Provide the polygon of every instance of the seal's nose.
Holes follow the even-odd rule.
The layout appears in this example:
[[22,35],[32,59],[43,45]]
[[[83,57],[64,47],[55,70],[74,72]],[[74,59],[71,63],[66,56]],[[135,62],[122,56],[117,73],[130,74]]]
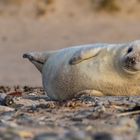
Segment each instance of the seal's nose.
[[126,63],[130,66],[134,64],[136,64],[136,58],[134,57],[127,57],[126,59]]
[[33,60],[33,55],[32,57],[29,53],[25,53],[24,55],[23,53],[23,58],[28,58],[29,60]]

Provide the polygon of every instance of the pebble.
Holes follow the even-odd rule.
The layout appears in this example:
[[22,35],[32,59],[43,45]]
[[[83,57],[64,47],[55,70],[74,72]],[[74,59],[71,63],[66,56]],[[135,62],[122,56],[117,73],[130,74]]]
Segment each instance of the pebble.
[[58,134],[54,133],[42,133],[44,134],[40,134],[36,136],[35,136],[33,140],[58,140]]
[[16,134],[11,132],[5,133],[0,132],[0,140],[21,140],[20,136]]
[[70,131],[68,132],[64,135],[63,140],[92,140],[92,136],[87,133],[83,131]]
[[103,132],[99,132],[101,133],[96,133],[94,136],[94,140],[113,140],[113,138],[111,134]]
[[140,131],[140,117],[139,115],[136,121],[137,124]]
[[[119,114],[124,113],[127,111],[132,111],[139,110],[140,97],[130,97],[132,98],[124,97],[93,97],[84,95],[79,98],[64,102],[58,102],[47,100],[44,97],[44,93],[41,88],[23,87],[15,87],[23,93],[24,97],[22,96],[17,100],[14,99],[16,106],[11,107],[9,100],[13,98],[7,97],[7,93],[11,93],[11,91],[17,91],[13,88],[9,92],[7,88],[0,88],[0,140],[12,140],[10,139],[18,140],[22,139],[45,140],[123,140],[120,139],[122,135],[129,140],[133,139],[138,140],[140,137],[139,133],[140,129],[140,118],[138,113],[129,115],[117,116]],[[7,101],[3,104],[1,104],[5,99]],[[118,108],[122,108],[121,110]]]

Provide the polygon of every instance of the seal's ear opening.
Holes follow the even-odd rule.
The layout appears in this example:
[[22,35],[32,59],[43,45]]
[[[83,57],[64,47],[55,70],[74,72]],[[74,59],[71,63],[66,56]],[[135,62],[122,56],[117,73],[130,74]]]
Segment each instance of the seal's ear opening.
[[32,53],[27,53],[23,54],[23,58],[26,58],[35,65],[38,70],[42,73],[42,70],[43,66],[47,59],[47,54],[46,53],[36,52],[30,52]]

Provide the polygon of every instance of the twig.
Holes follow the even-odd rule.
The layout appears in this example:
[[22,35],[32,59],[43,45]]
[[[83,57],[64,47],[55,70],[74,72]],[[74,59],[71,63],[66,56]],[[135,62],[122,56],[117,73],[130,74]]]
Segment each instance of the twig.
[[138,110],[136,111],[126,112],[118,114],[117,113],[117,117],[125,116],[132,115],[140,114],[140,110]]

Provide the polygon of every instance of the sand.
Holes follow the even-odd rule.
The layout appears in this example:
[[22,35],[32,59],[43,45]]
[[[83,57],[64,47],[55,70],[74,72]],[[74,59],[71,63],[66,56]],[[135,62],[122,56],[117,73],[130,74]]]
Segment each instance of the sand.
[[0,94],[0,140],[6,139],[8,140],[12,139],[23,140],[58,140],[117,140],[130,140],[134,139],[139,140],[140,138],[140,101],[140,97],[124,97],[108,97],[92,97],[84,95],[68,101],[58,102],[54,101],[50,101],[46,95],[44,95],[44,91],[40,88],[34,87],[23,87],[0,87],[0,93],[7,95],[3,103],[1,100],[2,94]]

